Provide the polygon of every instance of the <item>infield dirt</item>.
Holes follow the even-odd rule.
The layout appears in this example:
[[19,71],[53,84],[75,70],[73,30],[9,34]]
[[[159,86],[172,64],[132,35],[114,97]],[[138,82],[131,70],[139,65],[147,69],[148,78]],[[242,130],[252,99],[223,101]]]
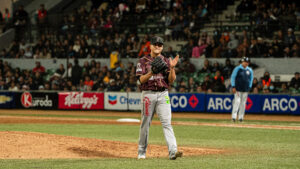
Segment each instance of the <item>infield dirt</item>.
[[[84,138],[32,132],[10,131],[0,131],[0,159],[42,159],[75,158],[137,158],[137,143],[132,143],[122,142],[89,138]],[[53,124],[98,124],[139,125],[139,123],[121,123],[111,119],[94,119],[76,118],[54,117],[22,116],[25,115],[41,115],[45,114],[58,115],[62,115],[103,116],[119,116],[139,118],[141,114],[137,113],[115,112],[82,112],[76,111],[72,112],[62,111],[21,110],[0,110],[0,124],[19,123],[30,123]],[[300,130],[300,126],[280,126],[264,125],[230,124],[211,123],[189,122],[173,122],[173,125],[196,125],[230,127],[264,128],[277,129]],[[196,156],[210,154],[218,154],[232,151],[230,150],[211,149],[195,147],[179,147],[179,150],[184,152],[184,156]],[[172,117],[204,119],[230,119],[230,114],[206,114],[184,113],[175,113]],[[300,116],[279,116],[247,115],[246,119],[257,120],[289,121],[300,122]],[[168,157],[167,147],[159,145],[150,145],[148,149],[147,156],[149,158],[157,158]],[[153,125],[159,125],[160,121],[153,121]],[[13,114],[14,116],[8,115]]]

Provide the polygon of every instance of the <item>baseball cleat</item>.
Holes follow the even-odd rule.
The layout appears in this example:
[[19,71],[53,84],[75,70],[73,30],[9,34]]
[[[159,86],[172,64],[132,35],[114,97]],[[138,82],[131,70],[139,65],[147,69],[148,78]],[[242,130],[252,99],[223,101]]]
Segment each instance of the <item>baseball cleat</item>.
[[139,154],[138,157],[138,159],[145,159],[146,158],[145,154]]
[[243,119],[240,119],[239,122],[243,122]]
[[176,160],[177,157],[182,157],[183,156],[183,152],[178,151],[170,156],[170,160]]
[[235,120],[233,117],[232,122],[236,122],[236,118]]

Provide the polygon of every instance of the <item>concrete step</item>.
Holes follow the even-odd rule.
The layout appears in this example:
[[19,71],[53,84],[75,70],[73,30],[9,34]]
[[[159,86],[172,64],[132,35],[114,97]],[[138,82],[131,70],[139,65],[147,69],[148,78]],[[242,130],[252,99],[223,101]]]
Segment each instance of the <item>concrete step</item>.
[[208,27],[223,26],[248,26],[251,24],[248,22],[231,22],[226,21],[222,22],[214,22],[205,24],[204,27]]

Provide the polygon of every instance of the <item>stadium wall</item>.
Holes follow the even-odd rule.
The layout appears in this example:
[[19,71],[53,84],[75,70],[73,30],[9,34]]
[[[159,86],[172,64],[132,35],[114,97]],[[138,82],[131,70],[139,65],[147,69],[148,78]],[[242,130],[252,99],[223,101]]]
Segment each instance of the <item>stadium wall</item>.
[[[19,92],[14,92],[2,91],[0,94],[0,109],[32,109],[65,110],[104,110],[139,111],[142,103],[141,100],[141,93],[133,92],[129,93],[123,92],[107,92],[103,93],[93,92],[33,92],[29,91]],[[172,105],[172,112],[203,112],[226,113],[230,113],[232,109],[233,94],[225,94],[215,93],[211,94],[205,93],[170,93],[170,100],[165,100]],[[277,114],[296,115],[300,115],[300,95],[290,95],[286,94],[280,95],[274,95],[250,94],[247,100],[246,109],[246,113],[267,114]]]
[[[259,66],[264,68],[272,74],[293,74],[298,71],[299,73],[300,58],[251,58],[251,62]],[[59,66],[59,64],[63,64],[66,68],[67,60],[68,59],[8,59],[6,58],[2,60],[9,62],[11,66],[16,67],[18,67],[22,69],[31,69],[36,66],[35,65],[35,61],[40,61],[42,65],[44,65],[46,69],[57,69]],[[109,67],[110,60],[108,59],[79,59],[79,64],[82,65],[85,61],[89,61],[90,62],[91,60],[100,61],[102,65],[100,66],[105,66],[105,65]],[[198,69],[203,67],[203,65],[205,58],[191,58],[190,60]],[[209,58],[209,59],[212,65],[214,62],[218,62],[221,64],[225,64],[225,58]],[[125,65],[129,62],[131,62],[136,63],[137,59],[133,58],[131,59],[123,59],[121,60],[124,65]],[[231,59],[235,65],[238,64],[238,63],[240,59],[236,58]],[[69,59],[69,63],[74,63],[73,59]]]

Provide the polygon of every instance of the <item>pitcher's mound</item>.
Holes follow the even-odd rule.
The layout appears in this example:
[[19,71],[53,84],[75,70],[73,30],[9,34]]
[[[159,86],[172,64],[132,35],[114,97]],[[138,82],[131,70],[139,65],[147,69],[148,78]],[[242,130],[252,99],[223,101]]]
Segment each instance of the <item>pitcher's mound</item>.
[[[2,131],[0,134],[0,159],[41,159],[48,158],[46,159],[69,158],[137,158],[137,144],[124,142],[104,140],[89,138],[83,138],[68,136],[30,132]],[[223,153],[223,150],[198,148],[192,147],[179,147],[179,150],[184,152],[184,156],[193,156],[209,154],[216,154]],[[168,157],[167,146],[151,145],[148,147],[147,158],[152,157],[158,158],[163,157]]]

